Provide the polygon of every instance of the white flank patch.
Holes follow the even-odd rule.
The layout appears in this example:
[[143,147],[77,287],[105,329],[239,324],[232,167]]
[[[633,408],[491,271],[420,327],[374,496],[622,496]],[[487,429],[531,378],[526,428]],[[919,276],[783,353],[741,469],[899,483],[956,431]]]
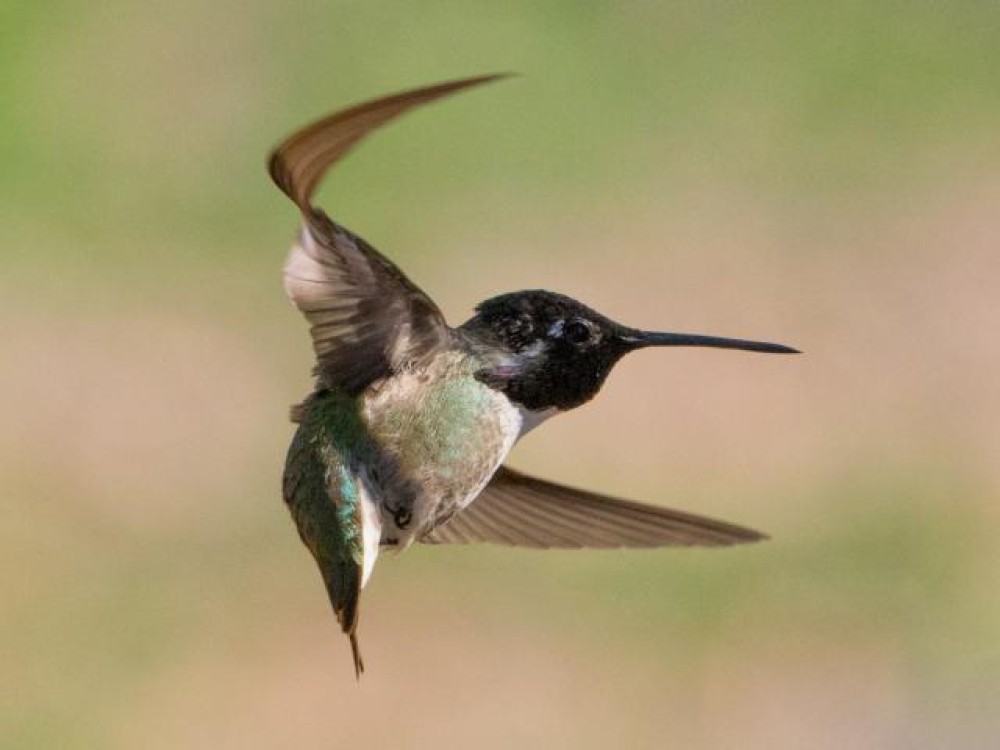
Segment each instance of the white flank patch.
[[365,586],[373,570],[378,553],[381,536],[381,520],[378,508],[369,491],[367,481],[358,481],[359,495],[361,503],[362,529],[362,547],[363,551],[361,588]]

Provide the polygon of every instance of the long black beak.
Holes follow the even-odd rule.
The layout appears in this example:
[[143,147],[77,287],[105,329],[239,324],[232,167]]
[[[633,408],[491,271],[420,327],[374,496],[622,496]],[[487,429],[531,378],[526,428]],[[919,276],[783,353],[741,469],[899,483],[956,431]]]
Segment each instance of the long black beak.
[[653,346],[686,346],[709,347],[781,354],[799,354],[799,350],[781,344],[693,334],[650,332],[629,329],[619,337],[631,349],[635,349]]

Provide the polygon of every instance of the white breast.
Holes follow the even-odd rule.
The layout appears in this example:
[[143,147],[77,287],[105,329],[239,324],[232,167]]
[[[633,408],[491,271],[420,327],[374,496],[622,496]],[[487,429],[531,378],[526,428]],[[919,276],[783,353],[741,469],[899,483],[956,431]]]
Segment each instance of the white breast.
[[516,407],[519,413],[521,423],[517,439],[518,440],[543,422],[559,413],[559,409],[555,407],[534,411],[527,408],[517,403]]

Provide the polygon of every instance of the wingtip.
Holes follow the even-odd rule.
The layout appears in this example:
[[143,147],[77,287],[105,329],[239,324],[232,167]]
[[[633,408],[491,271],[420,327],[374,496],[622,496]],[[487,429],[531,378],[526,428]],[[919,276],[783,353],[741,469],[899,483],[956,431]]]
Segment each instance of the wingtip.
[[472,78],[480,83],[485,83],[496,82],[507,79],[521,77],[523,74],[518,71],[502,71],[497,73],[485,74],[478,76]]
[[412,108],[435,100],[461,90],[511,77],[514,73],[500,72],[452,80],[404,91],[358,104],[320,119],[290,135],[270,152],[267,162],[268,172],[272,180],[307,216],[310,212],[312,195],[326,171],[371,132]]
[[732,544],[736,545],[745,544],[753,544],[768,541],[772,538],[768,534],[752,529],[740,527],[740,535],[732,540]]

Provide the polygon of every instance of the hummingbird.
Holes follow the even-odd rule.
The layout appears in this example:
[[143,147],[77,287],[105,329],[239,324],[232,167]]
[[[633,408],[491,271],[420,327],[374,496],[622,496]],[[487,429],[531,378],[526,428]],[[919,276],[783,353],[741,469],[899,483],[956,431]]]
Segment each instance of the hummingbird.
[[284,288],[308,321],[316,359],[314,391],[290,411],[298,426],[287,454],[282,494],[303,542],[314,557],[339,624],[350,641],[356,677],[365,670],[357,639],[360,596],[382,548],[405,550],[411,543],[454,544],[481,542],[528,548],[609,548],[683,546],[718,547],[766,539],[756,530],[689,513],[594,493],[523,474],[502,463],[516,441],[545,420],[585,404],[596,396],[615,364],[627,353],[650,347],[700,346],[770,353],[798,353],[794,348],[771,343],[693,334],[653,332],[622,325],[568,296],[539,289],[502,294],[479,303],[470,320],[451,328],[436,303],[385,256],[312,203],[314,194],[327,170],[374,130],[415,107],[504,76],[488,75],[441,83],[365,102],[319,120],[288,137],[269,156],[269,175],[301,212],[301,225],[283,270]]

